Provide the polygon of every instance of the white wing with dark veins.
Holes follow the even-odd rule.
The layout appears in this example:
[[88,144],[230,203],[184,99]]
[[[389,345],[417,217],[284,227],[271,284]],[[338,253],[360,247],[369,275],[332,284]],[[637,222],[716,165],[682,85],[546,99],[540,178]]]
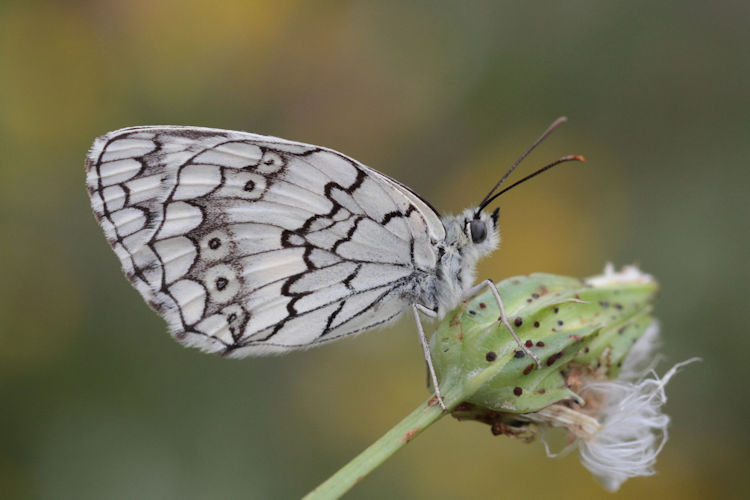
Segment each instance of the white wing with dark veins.
[[149,303],[167,321],[174,336],[187,345],[234,356],[257,355],[303,348],[370,329],[394,318],[415,302],[423,290],[435,284],[436,245],[446,237],[437,213],[411,190],[382,174],[330,149],[247,133],[204,128],[159,126],[125,128],[97,138],[87,158],[87,184],[94,212],[131,282]]

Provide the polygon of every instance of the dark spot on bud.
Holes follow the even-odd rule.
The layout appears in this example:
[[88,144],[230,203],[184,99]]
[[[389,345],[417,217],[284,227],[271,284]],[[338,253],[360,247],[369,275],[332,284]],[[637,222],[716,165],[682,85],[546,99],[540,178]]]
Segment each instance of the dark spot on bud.
[[249,192],[253,191],[255,187],[255,183],[251,180],[248,180],[244,186],[244,190]]
[[531,298],[527,298],[526,301],[527,303],[531,303],[532,301],[532,299]]
[[622,304],[617,303],[613,305],[615,306],[614,307],[618,309],[618,310],[622,310],[623,308]]
[[514,395],[519,396],[521,396],[523,393],[523,389],[520,387],[515,387],[513,390]]
[[208,247],[215,250],[221,246],[221,241],[220,239],[215,237],[215,238],[210,239],[208,243]]
[[492,362],[496,360],[497,356],[495,352],[491,351],[486,353],[486,359],[488,362]]
[[534,292],[533,294],[532,292],[532,298],[537,299],[540,297],[539,293]]
[[470,310],[468,311],[470,315],[476,315],[476,311],[472,310]]
[[487,307],[485,303],[482,302],[480,303],[479,304],[480,309],[485,309]]
[[519,350],[518,350],[514,352],[514,357],[517,358],[521,358],[525,356],[525,354],[523,351]]
[[537,391],[538,394],[544,394],[546,393],[546,389],[542,388]]
[[237,317],[236,313],[232,313],[228,316],[227,321],[230,323],[236,320],[237,318]]
[[514,324],[516,327],[520,327],[522,325],[523,321],[521,317],[516,317],[514,320]]
[[618,368],[622,366],[622,362],[618,362],[617,365]]
[[216,279],[215,284],[217,290],[221,291],[226,288],[229,282],[226,277],[220,277]]
[[528,365],[524,368],[523,373],[524,375],[528,375],[533,369],[535,365],[534,363]]
[[553,310],[555,312],[553,313],[558,313],[559,311],[559,307],[557,306],[555,306]]
[[533,325],[534,327],[539,328],[540,324],[539,321],[535,321]]
[[558,326],[562,326],[564,324],[562,320],[558,320],[557,323]]
[[624,331],[626,327],[627,326],[624,326],[620,327],[617,331],[618,334],[622,334]]
[[528,348],[532,347],[533,346],[533,342],[530,340],[528,340],[525,342],[525,346]]
[[554,354],[547,359],[546,364],[548,366],[550,366],[555,363],[558,359],[562,357],[563,353],[561,352],[557,352],[559,353]]
[[589,347],[587,347],[584,349],[584,353],[588,353],[590,351]]
[[536,344],[537,347],[544,347],[545,345],[546,344],[542,341],[538,341]]
[[610,305],[611,304],[607,301],[601,301],[600,300],[599,305],[604,308],[608,308]]

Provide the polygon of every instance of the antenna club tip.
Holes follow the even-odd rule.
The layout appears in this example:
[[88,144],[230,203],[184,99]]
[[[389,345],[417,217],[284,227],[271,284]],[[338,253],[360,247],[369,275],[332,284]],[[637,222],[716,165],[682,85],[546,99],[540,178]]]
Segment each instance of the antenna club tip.
[[582,155],[577,154],[573,154],[571,155],[567,155],[560,158],[556,163],[561,163],[573,161],[584,162],[586,161],[586,158]]

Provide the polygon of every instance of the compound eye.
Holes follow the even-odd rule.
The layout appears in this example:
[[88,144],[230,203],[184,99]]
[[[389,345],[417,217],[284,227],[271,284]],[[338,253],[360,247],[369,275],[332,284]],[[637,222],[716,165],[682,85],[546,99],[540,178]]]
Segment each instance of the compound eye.
[[470,233],[473,243],[477,244],[482,242],[486,239],[487,233],[486,226],[484,222],[480,220],[475,219],[470,221]]

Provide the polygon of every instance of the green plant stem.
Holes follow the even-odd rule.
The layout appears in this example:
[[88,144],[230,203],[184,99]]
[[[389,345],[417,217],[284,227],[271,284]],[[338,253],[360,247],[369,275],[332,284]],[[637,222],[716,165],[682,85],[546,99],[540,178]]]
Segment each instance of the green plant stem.
[[[424,403],[392,428],[385,434],[324,482],[307,495],[304,500],[334,499],[340,497],[397,451],[437,420],[450,413],[443,411],[434,398]],[[444,398],[447,401],[459,402],[456,398],[446,394]]]

